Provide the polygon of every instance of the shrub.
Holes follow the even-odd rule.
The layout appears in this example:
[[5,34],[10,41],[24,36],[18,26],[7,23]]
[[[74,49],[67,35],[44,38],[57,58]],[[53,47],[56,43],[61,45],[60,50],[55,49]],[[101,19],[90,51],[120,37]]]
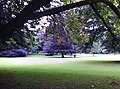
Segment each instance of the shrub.
[[1,51],[0,54],[1,57],[23,57],[28,55],[28,52],[23,49],[13,49],[9,50]]

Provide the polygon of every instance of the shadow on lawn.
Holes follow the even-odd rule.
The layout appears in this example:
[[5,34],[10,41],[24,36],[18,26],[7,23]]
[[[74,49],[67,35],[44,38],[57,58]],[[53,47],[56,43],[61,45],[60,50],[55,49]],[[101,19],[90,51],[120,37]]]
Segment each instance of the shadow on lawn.
[[100,60],[89,60],[85,61],[86,63],[97,64],[120,64],[120,61],[119,61],[115,60],[117,61],[112,60],[108,61],[104,60],[106,61]]
[[49,57],[52,58],[80,58],[78,57],[56,57],[52,56],[54,57]]

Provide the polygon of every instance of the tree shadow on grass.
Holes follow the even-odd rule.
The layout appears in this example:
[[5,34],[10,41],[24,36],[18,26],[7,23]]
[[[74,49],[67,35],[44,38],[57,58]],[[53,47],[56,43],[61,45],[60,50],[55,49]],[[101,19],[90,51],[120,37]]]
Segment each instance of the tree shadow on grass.
[[49,57],[52,58],[79,58],[77,57],[56,57],[52,56],[54,57]]
[[85,63],[97,64],[120,64],[120,61],[116,60],[117,61],[112,60],[108,61],[104,60],[106,61],[100,60],[88,60],[84,62],[87,62]]

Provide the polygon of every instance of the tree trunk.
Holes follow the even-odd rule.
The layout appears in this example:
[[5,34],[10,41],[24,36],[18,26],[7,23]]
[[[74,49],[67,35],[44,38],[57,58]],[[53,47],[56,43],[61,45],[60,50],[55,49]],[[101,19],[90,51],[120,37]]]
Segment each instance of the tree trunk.
[[64,58],[64,53],[62,53],[62,58]]

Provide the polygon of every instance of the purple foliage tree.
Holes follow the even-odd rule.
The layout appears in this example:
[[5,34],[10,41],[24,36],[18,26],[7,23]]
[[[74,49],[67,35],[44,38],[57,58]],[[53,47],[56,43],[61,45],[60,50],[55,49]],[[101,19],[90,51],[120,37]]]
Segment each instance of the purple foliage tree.
[[64,55],[69,53],[70,54],[75,53],[75,49],[74,51],[73,48],[69,41],[69,39],[67,35],[67,33],[65,29],[65,13],[61,13],[58,15],[54,15],[54,16],[49,19],[51,19],[51,23],[47,30],[45,36],[46,34],[44,41],[45,43],[43,48],[43,52],[46,53],[58,53],[62,54],[62,57],[64,57]]
[[46,37],[45,43],[43,48],[43,52],[48,53],[58,53],[62,54],[62,57],[64,57],[64,55],[70,53],[70,54],[75,53],[75,49],[74,51],[73,48],[69,41],[68,37],[66,36],[61,36],[63,37],[57,36],[48,36],[50,37]]

